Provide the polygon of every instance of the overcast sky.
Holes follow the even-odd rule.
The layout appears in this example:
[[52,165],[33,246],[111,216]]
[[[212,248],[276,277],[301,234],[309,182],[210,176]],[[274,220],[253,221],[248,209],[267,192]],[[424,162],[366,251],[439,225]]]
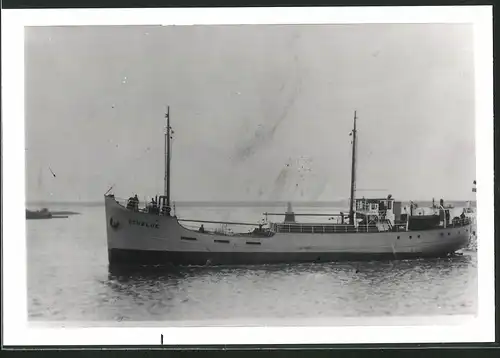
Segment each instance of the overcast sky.
[[459,24],[427,25],[382,25],[349,25],[108,27],[63,27],[27,28],[26,33],[26,125],[27,201],[102,201],[102,195],[114,183],[116,196],[127,197],[135,193],[142,197],[163,193],[163,134],[165,106],[169,104],[174,135],[172,167],[172,194],[174,200],[335,200],[349,197],[350,165],[350,138],[354,109],[358,114],[358,189],[385,189],[397,198],[423,200],[435,197],[450,200],[471,199],[471,183],[475,178],[474,72],[472,26]]

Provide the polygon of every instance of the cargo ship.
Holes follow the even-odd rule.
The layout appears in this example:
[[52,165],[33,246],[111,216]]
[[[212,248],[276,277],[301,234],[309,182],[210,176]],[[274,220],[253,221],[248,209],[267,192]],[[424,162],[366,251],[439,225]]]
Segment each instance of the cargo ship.
[[[317,218],[337,216],[336,222],[323,222],[319,219],[315,222],[301,222],[296,219],[304,214],[294,213],[290,204],[287,211],[279,215],[285,217],[281,222],[264,219],[258,223],[213,221],[178,218],[172,210],[170,186],[171,170],[171,143],[170,108],[166,110],[164,194],[154,197],[149,204],[141,206],[136,195],[123,202],[108,190],[104,195],[107,237],[108,260],[110,265],[242,265],[261,264],[400,259],[447,256],[467,246],[471,228],[471,219],[464,215],[452,217],[450,208],[446,207],[443,200],[433,206],[427,215],[415,214],[411,204],[409,210],[402,210],[402,203],[391,196],[375,198],[356,198],[356,155],[357,133],[355,111],[353,129],[349,134],[352,138],[352,150],[349,213],[317,214],[306,214]],[[255,227],[249,232],[205,229],[204,223],[227,225],[238,227]],[[185,222],[201,224],[198,230],[190,229]]]

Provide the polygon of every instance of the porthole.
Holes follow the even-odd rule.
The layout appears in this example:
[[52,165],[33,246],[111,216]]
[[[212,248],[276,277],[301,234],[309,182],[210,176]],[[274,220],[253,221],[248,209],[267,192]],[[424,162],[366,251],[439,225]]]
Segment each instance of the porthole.
[[400,236],[397,236],[398,241],[400,238]]
[[419,235],[416,237],[420,238],[420,235]]
[[412,236],[409,236],[409,239],[412,239]]
[[440,233],[440,236],[443,236],[444,234],[445,233]]
[[448,231],[448,236],[450,236],[450,233]]

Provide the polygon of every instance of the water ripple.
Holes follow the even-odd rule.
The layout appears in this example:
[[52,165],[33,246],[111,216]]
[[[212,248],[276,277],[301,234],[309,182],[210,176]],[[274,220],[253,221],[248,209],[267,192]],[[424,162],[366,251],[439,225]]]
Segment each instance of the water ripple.
[[[477,255],[475,250],[464,250],[463,255],[450,258],[376,262],[326,263],[283,265],[261,265],[242,267],[193,267],[170,269],[153,268],[118,272],[109,270],[107,265],[105,231],[101,224],[103,212],[101,208],[89,208],[86,213],[68,220],[30,222],[28,226],[28,274],[29,316],[31,320],[88,321],[114,321],[119,322],[150,321],[169,322],[253,318],[264,324],[275,318],[363,317],[474,314],[477,309]],[[49,225],[62,225],[56,230],[50,230]]]

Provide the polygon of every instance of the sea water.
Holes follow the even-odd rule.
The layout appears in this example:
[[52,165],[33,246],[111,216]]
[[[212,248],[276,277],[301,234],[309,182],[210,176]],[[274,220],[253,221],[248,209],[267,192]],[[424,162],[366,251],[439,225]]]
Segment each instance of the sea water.
[[[27,220],[28,317],[30,321],[77,322],[88,325],[118,322],[153,322],[164,325],[181,325],[186,322],[209,325],[227,321],[243,324],[248,321],[258,325],[275,324],[279,322],[326,322],[336,319],[391,317],[431,317],[475,314],[477,309],[477,256],[474,245],[462,251],[462,256],[446,258],[396,261],[267,265],[236,267],[191,267],[168,270],[156,268],[117,272],[108,270],[106,239],[106,222],[103,206],[83,207],[50,206],[50,210],[73,210],[81,213],[61,220]],[[268,208],[213,208],[177,207],[177,215],[182,217],[215,220],[234,220],[257,221]],[[335,208],[294,208],[296,212],[317,211],[332,213]]]

